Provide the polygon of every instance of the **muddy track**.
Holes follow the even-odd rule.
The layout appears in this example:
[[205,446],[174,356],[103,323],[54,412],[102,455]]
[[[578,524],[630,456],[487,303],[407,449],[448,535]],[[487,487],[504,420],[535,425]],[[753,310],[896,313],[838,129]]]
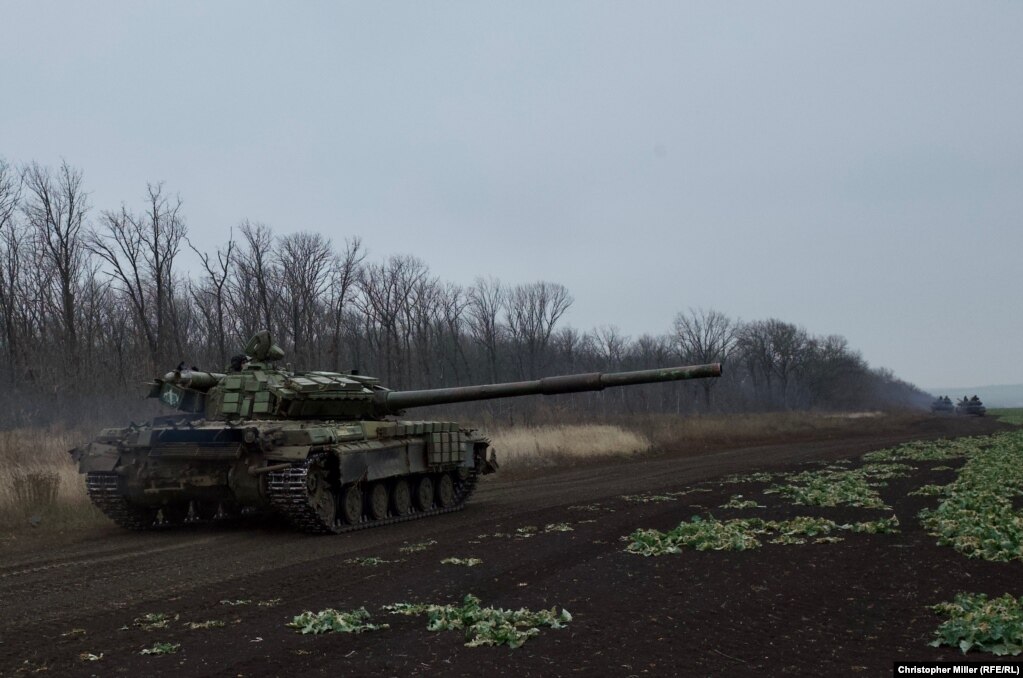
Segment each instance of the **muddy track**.
[[[670,560],[623,555],[618,538],[639,526],[669,527],[707,505],[719,505],[734,488],[709,486],[713,491],[666,504],[629,504],[620,495],[681,489],[731,473],[784,468],[806,461],[845,458],[907,440],[989,432],[999,426],[990,420],[938,418],[907,428],[837,440],[804,441],[556,470],[538,478],[484,479],[465,511],[338,536],[296,534],[286,526],[245,523],[137,535],[112,527],[56,537],[34,535],[6,544],[0,555],[0,675],[20,675],[44,667],[52,674],[285,675],[296,672],[390,675],[478,675],[482,672],[515,675],[570,675],[586,668],[610,675],[673,675],[684,666],[704,674],[746,665],[799,667],[808,655],[806,625],[824,629],[831,643],[871,634],[869,596],[850,592],[884,572],[886,563],[906,555],[882,540],[835,545],[820,564],[789,549],[768,560],[750,553],[704,554]],[[506,648],[464,648],[456,634],[426,633],[422,620],[385,616],[378,606],[399,601],[452,602],[471,592],[500,607],[567,607],[577,618],[567,630],[545,632],[511,655]],[[304,609],[362,607],[393,626],[387,633],[304,638],[283,627],[283,622]],[[163,632],[120,629],[148,611],[178,614],[182,622],[221,618],[226,629],[187,631],[179,623]],[[515,539],[479,536],[559,522],[572,523],[574,532]],[[890,675],[891,657],[870,663],[865,655],[833,658],[833,667],[865,666],[866,675]],[[163,639],[183,644],[181,654],[163,657],[139,657],[139,648]],[[470,569],[438,564],[446,556],[482,557],[485,566]],[[374,568],[344,564],[345,559],[370,555],[400,562]],[[402,553],[403,544],[436,540],[422,553]],[[105,653],[99,663],[80,662],[79,652]],[[607,509],[590,513],[567,508],[595,502]],[[807,594],[790,590],[815,576]],[[220,600],[252,600],[243,606],[218,605]],[[844,628],[835,606],[851,611]],[[930,540],[907,531],[925,547]],[[257,604],[280,599],[274,606]]]

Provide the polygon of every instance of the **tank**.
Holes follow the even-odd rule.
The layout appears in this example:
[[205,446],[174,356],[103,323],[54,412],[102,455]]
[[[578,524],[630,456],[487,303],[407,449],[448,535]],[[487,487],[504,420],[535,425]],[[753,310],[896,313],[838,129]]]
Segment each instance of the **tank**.
[[264,330],[253,337],[225,374],[181,367],[151,382],[149,394],[177,412],[142,424],[103,430],[95,439],[71,451],[93,503],[115,523],[130,530],[146,530],[220,519],[253,512],[279,513],[300,531],[333,534],[448,513],[464,508],[482,475],[496,471],[499,464],[486,436],[453,422],[404,419],[405,409],[487,399],[603,390],[609,387],[721,376],[720,363],[629,372],[576,374],[530,381],[399,392],[382,387],[377,379],[353,372],[297,371],[275,367],[285,354]]
[[985,416],[986,412],[986,408],[976,394],[969,398],[965,397],[958,401],[955,409],[957,414],[979,416]]
[[931,406],[931,411],[935,413],[952,413],[955,409],[951,399],[947,395],[937,397],[933,402]]

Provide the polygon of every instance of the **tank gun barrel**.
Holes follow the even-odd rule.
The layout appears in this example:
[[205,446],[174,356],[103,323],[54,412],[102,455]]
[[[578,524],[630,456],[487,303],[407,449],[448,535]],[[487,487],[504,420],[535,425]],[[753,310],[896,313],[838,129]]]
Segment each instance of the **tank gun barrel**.
[[613,373],[590,373],[550,377],[537,380],[472,386],[410,391],[381,391],[376,394],[376,407],[384,414],[395,413],[403,409],[433,405],[540,394],[547,395],[601,390],[612,387],[692,379],[712,378],[721,376],[722,368],[720,363]]

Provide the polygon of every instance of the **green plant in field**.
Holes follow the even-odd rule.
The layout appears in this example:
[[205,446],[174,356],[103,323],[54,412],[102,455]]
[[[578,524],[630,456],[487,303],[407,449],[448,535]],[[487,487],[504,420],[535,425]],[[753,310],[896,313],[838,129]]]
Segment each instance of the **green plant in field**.
[[944,485],[930,484],[919,487],[918,489],[908,493],[909,496],[940,496],[946,493],[948,486]]
[[79,659],[82,661],[99,661],[104,657],[104,653],[95,654],[90,652],[83,652],[79,654]]
[[642,503],[661,502],[676,501],[676,497],[663,494],[641,494],[639,495],[620,495],[620,498],[633,503]]
[[698,550],[745,550],[760,547],[757,534],[762,534],[766,523],[758,519],[742,519],[727,521],[721,521],[693,516],[689,522],[684,522],[669,532],[665,533],[655,529],[639,529],[627,537],[627,551],[645,556],[680,553],[684,546]]
[[847,470],[825,470],[807,471],[789,476],[789,485],[774,485],[766,490],[764,494],[778,494],[795,504],[828,507],[847,505],[856,507],[884,509],[888,508],[875,489],[876,483],[869,472],[863,469]]
[[460,565],[469,567],[473,567],[484,563],[480,558],[466,558],[450,557],[441,560],[442,564]]
[[178,615],[170,616],[163,613],[149,613],[134,619],[134,626],[142,629],[148,631],[159,629],[165,629],[169,627],[170,623],[178,619]]
[[744,500],[742,494],[732,495],[729,501],[721,505],[721,508],[746,509],[747,508],[765,508],[764,506],[757,504],[757,502],[753,500]]
[[431,540],[405,545],[398,550],[403,553],[418,553],[426,550],[437,543],[436,540]]
[[248,605],[254,602],[250,599],[237,599],[233,600],[225,599],[219,601],[219,605],[232,606],[239,606]]
[[740,484],[756,482],[769,482],[775,477],[782,477],[787,474],[781,473],[756,472],[749,474],[734,474],[722,478],[720,482],[724,484]]
[[605,511],[613,512],[614,510],[597,503],[592,504],[567,506],[567,509],[575,511],[586,511],[590,512]]
[[961,458],[967,456],[973,452],[977,443],[982,438],[974,437],[951,440],[923,441],[914,441],[894,447],[865,454],[861,458],[866,462],[939,461]]
[[538,527],[532,525],[528,525],[516,529],[515,536],[523,538],[529,538],[535,535],[538,531]]
[[282,598],[275,598],[271,599],[264,600],[256,602],[259,607],[275,607],[282,602]]
[[935,471],[948,471],[955,470],[954,467],[945,465],[941,465],[937,466],[933,466],[930,470]]
[[985,594],[962,594],[957,595],[953,603],[941,603],[931,608],[949,618],[937,628],[937,637],[930,645],[936,647],[943,645],[959,647],[964,654],[974,648],[999,655],[1019,655],[1023,650],[1023,598],[1018,599],[1008,594],[989,600]]
[[816,537],[822,535],[826,535],[837,529],[853,529],[848,525],[839,525],[832,520],[809,516],[801,516],[789,520],[779,521],[770,521],[765,524],[765,530],[778,532],[783,535]]
[[180,649],[181,645],[177,643],[159,642],[149,648],[145,648],[140,651],[140,655],[163,655],[176,653]]
[[864,465],[858,471],[864,473],[874,480],[885,480],[895,478],[909,477],[911,471],[916,470],[916,467],[897,462],[872,462]]
[[769,543],[773,544],[796,545],[806,544],[806,539],[792,535],[787,535],[783,534],[769,541]]
[[857,533],[880,534],[890,534],[899,532],[898,528],[900,524],[897,516],[894,515],[889,518],[855,523],[842,527],[853,532]]
[[817,538],[816,543],[828,543],[842,540],[832,537],[832,532],[841,531],[876,534],[897,532],[898,520],[894,514],[891,518],[859,523],[839,524],[827,519],[809,516],[803,516],[781,521],[766,521],[758,519],[740,519],[721,521],[713,518],[705,519],[695,516],[668,532],[651,529],[639,529],[623,539],[629,543],[625,550],[638,555],[651,556],[680,553],[684,547],[699,550],[746,550],[761,547],[760,537],[773,536],[769,543],[780,544],[806,544],[806,538]]
[[997,418],[998,421],[1005,423],[1023,426],[1023,408],[997,408],[988,410],[988,414]]
[[575,531],[568,523],[562,522],[557,523],[552,523],[545,525],[544,531],[545,533],[558,532],[564,532]]
[[369,556],[371,557],[358,557],[346,559],[344,562],[347,564],[352,564],[367,567],[376,566],[390,563],[399,562],[401,561],[396,561],[386,560],[379,557]]
[[1014,507],[1014,498],[1023,495],[1023,430],[992,435],[983,440],[971,454],[954,482],[944,488],[945,497],[936,509],[922,509],[918,515],[928,533],[937,537],[939,544],[951,546],[967,556],[1002,562],[1023,559],[1023,509]]
[[411,616],[426,614],[429,619],[427,628],[431,631],[454,630],[464,631],[467,647],[476,647],[486,645],[506,645],[514,649],[540,633],[540,626],[559,630],[573,619],[568,611],[563,609],[559,612],[553,607],[548,610],[532,611],[524,608],[514,611],[491,607],[482,608],[480,599],[468,593],[464,598],[461,606],[399,603],[383,607],[390,613]]
[[317,634],[333,632],[344,633],[360,633],[385,629],[390,627],[386,624],[379,625],[367,623],[370,616],[365,607],[349,612],[345,612],[332,609],[327,609],[317,612],[306,611],[295,617],[286,626],[297,629],[301,634]]
[[218,620],[209,620],[201,622],[188,622],[184,625],[191,630],[203,630],[215,628],[222,628],[225,626],[225,622]]

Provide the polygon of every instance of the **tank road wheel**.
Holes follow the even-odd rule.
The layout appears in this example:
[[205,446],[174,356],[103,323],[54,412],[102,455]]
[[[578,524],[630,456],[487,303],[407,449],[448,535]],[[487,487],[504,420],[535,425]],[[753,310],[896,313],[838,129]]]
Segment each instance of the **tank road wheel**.
[[361,522],[363,510],[363,494],[357,484],[352,484],[347,486],[342,490],[339,504],[340,508],[341,519],[345,524],[354,525]]
[[189,504],[171,504],[161,507],[159,512],[158,525],[161,527],[176,527],[185,524],[189,515]]
[[325,463],[317,461],[309,470],[306,480],[306,490],[309,505],[315,512],[319,520],[326,526],[334,527],[337,516],[337,500],[329,478],[329,470]]
[[456,500],[453,480],[450,474],[446,473],[440,475],[436,487],[436,496],[438,505],[443,508],[446,508],[454,505]]
[[411,494],[408,482],[404,479],[399,478],[393,485],[391,495],[391,508],[394,515],[399,516],[407,515],[411,509]]
[[423,512],[432,509],[434,500],[434,487],[432,479],[428,475],[423,475],[417,480],[413,498],[416,508]]
[[367,500],[367,512],[370,518],[374,520],[382,520],[386,518],[388,514],[389,498],[388,490],[385,482],[381,481],[372,485]]

